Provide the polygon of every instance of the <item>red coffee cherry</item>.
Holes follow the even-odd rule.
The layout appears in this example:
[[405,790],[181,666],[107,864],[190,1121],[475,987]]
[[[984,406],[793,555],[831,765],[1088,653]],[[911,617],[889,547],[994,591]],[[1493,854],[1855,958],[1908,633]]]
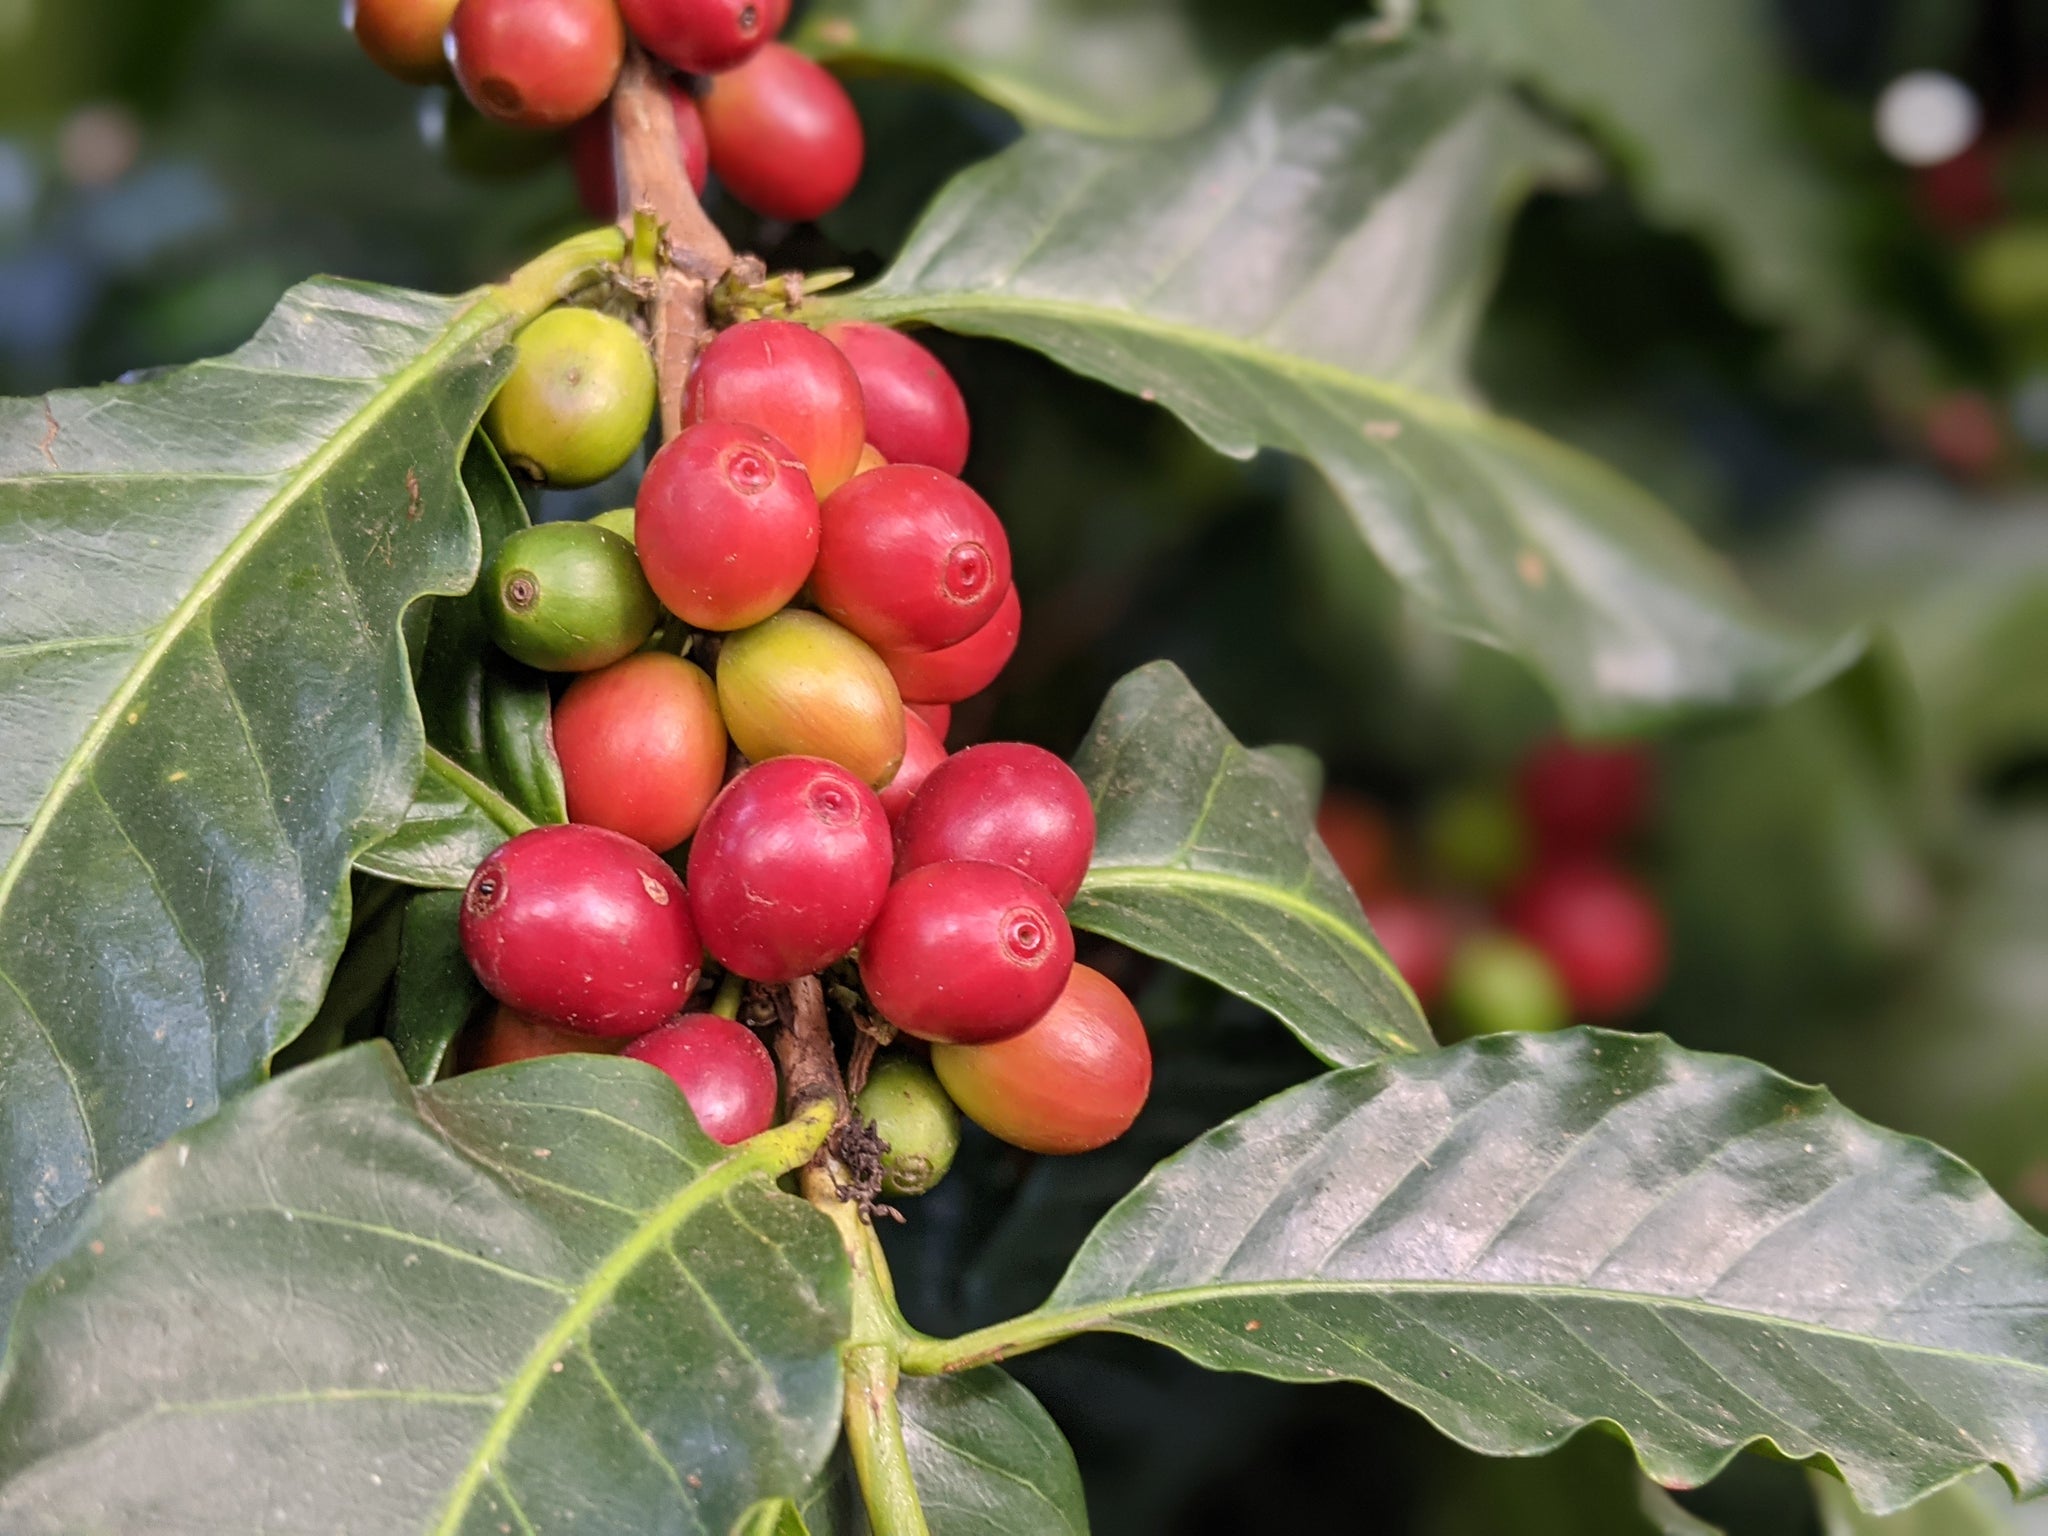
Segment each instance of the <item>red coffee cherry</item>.
[[769,434],[794,452],[807,469],[815,496],[825,497],[852,476],[865,446],[865,417],[858,378],[843,353],[805,325],[779,320],[748,321],[722,332],[703,350],[691,375],[686,396],[686,418],[691,423],[714,421],[741,423]]
[[838,206],[858,182],[864,157],[864,138],[858,113],[842,85],[823,67],[790,47],[770,42],[745,64],[712,80],[703,108],[713,167],[734,197],[763,216],[796,222],[817,219]]
[[1050,1009],[1021,1034],[995,1043],[976,1045],[938,1044],[932,1048],[932,1066],[949,1094],[966,1115],[1001,1140],[1032,1152],[1069,1155],[1094,1150],[1118,1138],[1129,1128],[1146,1102],[1151,1084],[1152,1056],[1142,1020],[1128,998],[1106,977],[1085,965],[1075,965],[1065,989]]
[[991,864],[952,862],[921,867],[897,880],[860,947],[860,971],[871,1001],[886,1019],[907,1033],[927,1040],[978,1045],[1020,1033],[1053,1006],[1073,966],[1073,937],[1064,914],[1046,888],[1014,870]]
[[948,759],[943,743],[922,718],[910,713],[905,713],[905,747],[902,761],[893,777],[879,792],[879,798],[891,822],[898,823],[934,770]]
[[625,32],[614,0],[459,0],[448,34],[449,59],[465,94],[480,112],[502,121],[534,129],[563,129],[594,112],[609,97],[624,60]]
[[478,1070],[561,1054],[614,1054],[627,1044],[624,1038],[607,1038],[539,1023],[500,1005],[481,1023],[466,1030],[457,1051],[460,1071]]
[[692,843],[688,863],[691,905],[707,949],[725,968],[757,982],[778,984],[818,971],[849,954],[872,923],[888,891],[892,853],[888,820],[873,790],[842,768],[817,758],[785,757],[754,765],[738,776],[710,807]]
[[1425,1009],[1434,1007],[1443,992],[1446,975],[1459,933],[1455,914],[1442,902],[1423,896],[1392,892],[1365,901],[1366,915],[1380,946]]
[[1394,834],[1384,812],[1368,798],[1342,789],[1326,789],[1319,805],[1316,823],[1317,833],[1361,903],[1393,892],[1396,858]]
[[1663,916],[1654,898],[1632,876],[1608,862],[1582,857],[1543,867],[1508,898],[1502,911],[1509,925],[1548,957],[1556,969],[1578,1017],[1598,1023],[1631,1013],[1651,998],[1663,981],[1667,962],[1667,938]]
[[993,618],[969,638],[953,646],[933,651],[888,650],[880,653],[907,703],[952,704],[982,691],[996,679],[1014,654],[1020,633],[1021,603],[1014,584]]
[[[616,174],[611,113],[607,105],[577,123],[569,132],[572,166],[581,200],[592,217],[607,224],[618,218]],[[701,197],[709,181],[709,153],[701,116],[693,95],[677,81],[667,81],[663,84],[674,114],[678,138],[687,175],[694,191]]]
[[868,441],[891,463],[927,465],[952,475],[960,475],[967,460],[970,438],[969,411],[956,383],[938,359],[914,339],[890,327],[868,322],[839,322],[825,327],[822,333],[846,354],[860,379],[866,408]]
[[795,596],[811,573],[820,541],[819,510],[809,480],[790,448],[756,427],[720,420],[691,426],[656,453],[637,492],[634,537],[650,586],[672,612],[694,627],[722,631],[749,627],[774,615]]
[[709,74],[729,70],[751,57],[779,31],[778,11],[765,0],[618,0],[627,28],[651,52],[679,70],[694,74]]
[[728,743],[712,679],[693,663],[665,653],[649,651],[577,679],[553,707],[553,731],[572,821],[604,827],[660,851],[678,846],[693,833],[723,782]]
[[907,703],[906,709],[920,718],[930,727],[935,736],[942,744],[949,736],[953,710],[951,704]]
[[1051,752],[1027,743],[1002,742],[969,747],[934,768],[897,828],[897,872],[952,860],[1000,864],[1028,875],[1044,886],[1063,907],[1071,903],[1084,880],[1095,845],[1096,822],[1089,791],[1070,767]]
[[632,1036],[652,1028],[684,1007],[701,973],[702,951],[683,885],[655,853],[627,838],[594,826],[546,826],[519,835],[481,862],[467,889],[460,918],[461,945],[484,988],[500,1001],[536,1021],[606,1036]]
[[1521,807],[1541,849],[1554,852],[1592,852],[1602,850],[1640,828],[1646,818],[1652,792],[1652,765],[1648,754],[1638,746],[1589,747],[1554,738],[1531,750],[1519,769],[1517,786]]
[[682,1092],[703,1132],[714,1141],[730,1147],[770,1128],[775,1122],[778,1098],[778,1079],[772,1058],[756,1036],[743,1025],[712,1013],[687,1014],[638,1038],[624,1049],[624,1057],[652,1065],[670,1077]]
[[1001,523],[983,499],[953,476],[921,465],[889,465],[855,477],[835,491],[821,506],[822,537],[811,588],[818,607],[879,649],[929,651],[959,644],[994,618],[1011,587],[1010,549]]
[[449,77],[443,41],[457,0],[345,0],[342,19],[372,61],[398,78],[416,84],[433,84]]

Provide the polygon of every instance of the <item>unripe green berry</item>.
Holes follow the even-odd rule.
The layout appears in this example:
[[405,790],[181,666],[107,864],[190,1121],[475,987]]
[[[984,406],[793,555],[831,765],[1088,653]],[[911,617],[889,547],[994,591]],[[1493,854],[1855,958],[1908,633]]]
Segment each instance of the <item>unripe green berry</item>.
[[1561,1028],[1570,1022],[1570,1007],[1560,979],[1548,959],[1533,946],[1505,933],[1483,933],[1466,940],[1453,955],[1445,991],[1454,1018],[1468,1033],[1543,1032]]
[[753,762],[784,756],[815,756],[840,765],[874,787],[887,784],[899,768],[905,749],[904,707],[892,675],[876,652],[851,633],[821,615],[792,608],[726,638],[716,667],[720,708],[734,744]]
[[889,1195],[912,1196],[928,1193],[946,1176],[958,1151],[961,1115],[931,1069],[910,1057],[893,1057],[876,1063],[855,1103],[859,1117],[872,1125],[888,1149],[882,1156],[883,1191]]
[[534,479],[559,487],[580,487],[601,481],[622,468],[645,437],[656,402],[656,377],[646,345],[632,326],[595,310],[559,307],[542,315],[525,328],[516,339],[517,363],[485,414],[485,428],[508,461]]
[[1511,795],[1503,787],[1475,786],[1451,791],[1434,800],[1426,811],[1422,829],[1423,850],[1431,873],[1444,885],[1484,893],[1499,890],[1520,875],[1527,863],[1529,838],[1522,816]]
[[520,530],[506,540],[486,573],[481,596],[494,641],[512,657],[546,671],[581,672],[604,667],[635,651],[651,634],[660,610],[642,573],[632,545],[613,533],[587,522],[558,522]]
[[629,506],[598,514],[588,520],[594,525],[616,534],[630,543],[635,542],[636,508]]

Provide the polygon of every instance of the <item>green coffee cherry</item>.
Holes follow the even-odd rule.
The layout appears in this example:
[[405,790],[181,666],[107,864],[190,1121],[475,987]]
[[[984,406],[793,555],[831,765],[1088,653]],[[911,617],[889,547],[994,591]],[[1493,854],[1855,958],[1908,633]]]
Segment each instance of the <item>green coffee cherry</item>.
[[1555,969],[1541,952],[1516,937],[1498,933],[1483,933],[1466,940],[1453,956],[1446,983],[1446,996],[1454,1019],[1469,1033],[1540,1032],[1558,1029],[1570,1022],[1570,1006]]
[[604,479],[622,468],[645,437],[656,402],[656,377],[646,345],[630,325],[591,309],[559,308],[541,315],[518,335],[516,366],[485,414],[486,430],[509,462],[532,478],[557,487],[581,487]]
[[486,574],[482,592],[487,620],[495,643],[515,659],[546,671],[581,672],[601,668],[635,651],[651,634],[659,613],[657,602],[642,573],[633,546],[612,532],[585,522],[558,522],[520,530],[506,540]]
[[893,1057],[877,1062],[856,1102],[861,1119],[871,1122],[889,1149],[883,1156],[883,1192],[897,1197],[926,1194],[946,1176],[957,1152],[960,1135],[960,1114],[930,1068],[910,1057]]
[[1452,791],[1434,800],[1427,809],[1422,828],[1423,849],[1430,872],[1446,886],[1488,893],[1500,889],[1518,877],[1527,863],[1528,837],[1521,813],[1506,789],[1494,786],[1477,786]]
[[635,542],[635,527],[636,509],[630,506],[601,513],[589,519],[591,523],[616,534],[631,543]]

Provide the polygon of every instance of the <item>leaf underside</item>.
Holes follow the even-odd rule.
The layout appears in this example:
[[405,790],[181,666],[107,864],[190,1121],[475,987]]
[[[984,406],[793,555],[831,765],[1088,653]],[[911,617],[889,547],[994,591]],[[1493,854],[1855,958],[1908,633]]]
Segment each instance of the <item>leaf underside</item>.
[[1087,1536],[1089,1529],[1084,1491],[1071,1448],[1035,1397],[1000,1368],[987,1367],[956,1377],[904,1378],[899,1395],[904,1434],[918,1493],[934,1536]]

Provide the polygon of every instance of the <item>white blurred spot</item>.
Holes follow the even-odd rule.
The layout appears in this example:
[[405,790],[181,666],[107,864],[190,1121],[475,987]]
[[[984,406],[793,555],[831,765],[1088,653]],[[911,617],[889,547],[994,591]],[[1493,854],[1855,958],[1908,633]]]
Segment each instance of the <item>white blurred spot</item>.
[[1907,73],[1892,81],[1879,97],[1875,114],[1875,130],[1881,146],[1895,159],[1910,166],[1928,166],[1947,161],[1972,145],[1982,124],[1979,103],[1968,87],[1954,77],[1940,71],[1924,70]]
[[2012,400],[2012,420],[2017,433],[2030,447],[2039,450],[2048,450],[2048,371],[2031,373],[2019,386]]

